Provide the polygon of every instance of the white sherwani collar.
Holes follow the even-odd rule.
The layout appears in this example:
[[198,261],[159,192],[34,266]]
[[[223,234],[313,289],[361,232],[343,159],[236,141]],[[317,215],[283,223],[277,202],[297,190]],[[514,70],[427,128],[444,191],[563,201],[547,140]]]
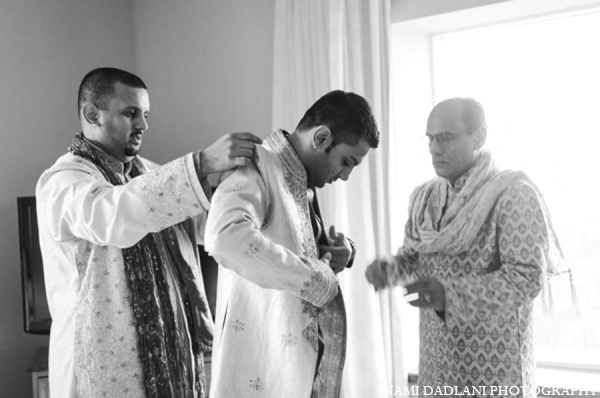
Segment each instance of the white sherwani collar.
[[284,165],[298,180],[305,181],[305,185],[308,186],[307,174],[304,166],[298,155],[291,144],[288,139],[289,134],[282,129],[278,129],[266,139],[266,143],[278,156],[284,164]]

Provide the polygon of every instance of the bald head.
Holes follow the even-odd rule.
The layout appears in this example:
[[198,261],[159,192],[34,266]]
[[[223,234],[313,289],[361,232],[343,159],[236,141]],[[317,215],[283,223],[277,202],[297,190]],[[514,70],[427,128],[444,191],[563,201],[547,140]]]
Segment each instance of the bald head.
[[427,124],[427,135],[430,141],[429,146],[433,165],[437,175],[449,180],[452,184],[475,164],[479,156],[479,151],[485,142],[487,129],[484,110],[480,103],[470,98],[453,98],[438,103],[430,113]]
[[455,119],[455,123],[462,123],[468,133],[471,133],[480,128],[487,129],[487,126],[484,108],[479,102],[472,98],[451,98],[438,103],[433,109],[430,114],[429,119],[433,116],[442,116],[448,119]]

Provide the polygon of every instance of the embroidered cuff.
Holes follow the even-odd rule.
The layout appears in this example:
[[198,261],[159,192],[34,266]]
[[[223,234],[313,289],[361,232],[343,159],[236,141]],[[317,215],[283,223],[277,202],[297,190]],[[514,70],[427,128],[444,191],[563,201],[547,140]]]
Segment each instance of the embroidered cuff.
[[309,261],[321,263],[317,267],[322,269],[314,272],[310,280],[305,282],[300,293],[300,297],[318,307],[322,307],[335,297],[338,291],[338,287],[339,283],[335,275],[331,269],[326,269],[324,265],[319,260],[307,260]]
[[188,181],[193,190],[201,204],[204,209],[208,210],[210,206],[209,194],[208,196],[205,190],[205,181],[208,179],[201,180],[201,172],[198,171],[201,170],[201,157],[200,152],[190,154],[185,157],[185,163],[186,169],[188,176]]

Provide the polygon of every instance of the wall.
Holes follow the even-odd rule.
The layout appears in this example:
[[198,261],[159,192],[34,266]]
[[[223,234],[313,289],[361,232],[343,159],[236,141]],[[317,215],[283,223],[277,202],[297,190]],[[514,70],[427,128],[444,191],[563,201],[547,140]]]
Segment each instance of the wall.
[[2,0],[0,7],[0,174],[0,288],[0,397],[14,397],[27,398],[32,396],[30,373],[26,373],[36,347],[48,344],[48,337],[23,333],[22,300],[16,197],[34,195],[37,178],[57,157],[65,152],[72,136],[80,130],[77,115],[76,99],[79,82],[88,71],[99,66],[114,66],[130,69],[134,66],[133,48],[132,7],[130,0]]
[[223,134],[236,131],[250,131],[264,138],[270,133],[271,124],[274,14],[274,0],[180,0],[176,2],[134,0],[135,30],[135,61],[137,71],[148,85],[151,103],[150,126],[144,141],[143,156],[163,163],[189,152],[205,148]]
[[435,15],[461,10],[497,3],[505,2],[510,0],[454,0],[450,1],[444,0],[391,0],[391,21],[397,22],[415,19]]
[[25,334],[23,329],[20,264],[16,197],[33,195],[37,178],[69,145],[71,137],[80,130],[75,107],[78,86],[85,73],[98,66],[115,66],[138,73],[150,87],[152,110],[149,134],[144,142],[143,154],[160,162],[165,162],[190,151],[203,148],[225,133],[232,131],[251,131],[263,137],[269,133],[271,120],[274,0],[222,1],[215,0],[166,2],[155,0],[138,1],[108,0],[2,0],[0,7],[0,109],[0,226],[0,339],[0,397],[32,397],[31,382],[27,369],[36,347],[48,344],[48,337]]

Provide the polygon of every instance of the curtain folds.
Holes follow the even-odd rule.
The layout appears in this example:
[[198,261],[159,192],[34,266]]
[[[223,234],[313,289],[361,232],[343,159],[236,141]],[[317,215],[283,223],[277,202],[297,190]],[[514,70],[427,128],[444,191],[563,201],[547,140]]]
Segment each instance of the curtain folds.
[[394,143],[390,127],[390,0],[276,0],[275,21],[273,105],[273,129],[282,128],[292,131],[308,107],[322,95],[336,89],[355,92],[365,97],[371,105],[382,136],[379,148],[371,151],[361,166],[357,167],[347,183],[339,182],[318,191],[319,199],[327,229],[330,224],[353,239],[358,249],[354,267],[339,274],[348,312],[348,346],[342,390],[343,398],[386,396],[390,387],[406,386],[406,375],[401,357],[400,312],[397,289],[376,294],[364,277],[366,267],[374,258],[392,254],[392,237],[396,238],[401,227],[391,219],[394,194],[397,190],[395,168]]

